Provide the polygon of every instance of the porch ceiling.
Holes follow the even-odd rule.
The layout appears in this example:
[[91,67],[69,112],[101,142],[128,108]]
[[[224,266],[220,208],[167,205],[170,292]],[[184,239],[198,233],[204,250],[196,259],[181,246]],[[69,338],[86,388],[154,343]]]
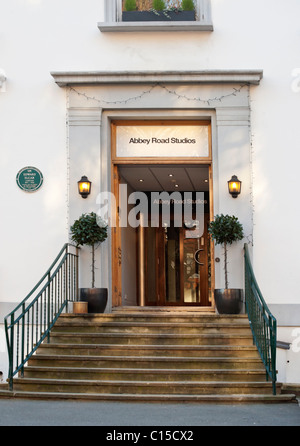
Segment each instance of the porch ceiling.
[[144,165],[140,166],[120,166],[119,171],[124,180],[135,190],[144,191],[166,191],[170,192],[175,191],[184,191],[188,192],[197,191],[202,191],[204,192],[209,190],[209,181],[208,183],[209,174],[207,166],[186,166],[182,167],[171,165],[162,166],[160,165]]

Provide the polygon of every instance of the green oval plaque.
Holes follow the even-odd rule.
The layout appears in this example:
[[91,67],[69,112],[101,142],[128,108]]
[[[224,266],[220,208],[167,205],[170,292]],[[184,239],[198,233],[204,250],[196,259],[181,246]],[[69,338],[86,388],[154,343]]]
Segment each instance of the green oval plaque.
[[32,167],[25,167],[19,171],[16,178],[17,184],[21,190],[25,191],[26,192],[34,192],[38,190],[42,186],[43,182],[43,176],[41,172],[36,168]]

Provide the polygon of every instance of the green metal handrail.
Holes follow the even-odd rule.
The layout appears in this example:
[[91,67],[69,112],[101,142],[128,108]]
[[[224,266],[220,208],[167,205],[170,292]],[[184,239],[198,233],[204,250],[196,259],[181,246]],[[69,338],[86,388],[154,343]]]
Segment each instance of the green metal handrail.
[[78,284],[78,248],[68,243],[66,243],[63,247],[50,267],[33,289],[17,307],[9,314],[4,319],[9,364],[8,377],[10,390],[13,390],[13,379],[16,374],[20,372],[21,376],[24,376],[24,366],[40,345],[46,338],[48,343],[50,339],[50,332],[52,328],[59,316],[68,305],[68,301],[73,301],[77,299]]
[[256,280],[251,263],[247,244],[244,245],[245,269],[245,293],[246,307],[253,336],[253,338],[266,369],[266,378],[272,380],[273,390],[273,394],[276,395],[276,355],[277,333],[277,322],[275,318],[271,313],[267,305],[264,300]]

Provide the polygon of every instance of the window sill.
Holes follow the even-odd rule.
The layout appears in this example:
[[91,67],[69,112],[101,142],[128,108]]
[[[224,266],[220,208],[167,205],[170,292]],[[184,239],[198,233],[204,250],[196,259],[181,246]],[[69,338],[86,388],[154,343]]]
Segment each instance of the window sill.
[[213,26],[211,22],[201,22],[197,21],[193,22],[188,21],[186,22],[165,22],[160,22],[102,22],[98,23],[98,27],[101,32],[160,32],[183,31],[213,31]]

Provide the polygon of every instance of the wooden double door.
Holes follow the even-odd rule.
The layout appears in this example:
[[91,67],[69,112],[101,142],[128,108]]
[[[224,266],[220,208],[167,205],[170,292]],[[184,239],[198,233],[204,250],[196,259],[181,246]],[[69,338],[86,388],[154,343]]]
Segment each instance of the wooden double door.
[[210,291],[210,253],[207,226],[209,219],[209,215],[204,213],[204,223],[200,231],[197,226],[189,227],[184,224],[180,227],[176,227],[172,224],[167,227],[162,226],[155,228],[151,227],[145,228],[144,272],[145,288],[145,305],[172,306],[210,306],[211,304],[209,297]]

